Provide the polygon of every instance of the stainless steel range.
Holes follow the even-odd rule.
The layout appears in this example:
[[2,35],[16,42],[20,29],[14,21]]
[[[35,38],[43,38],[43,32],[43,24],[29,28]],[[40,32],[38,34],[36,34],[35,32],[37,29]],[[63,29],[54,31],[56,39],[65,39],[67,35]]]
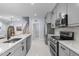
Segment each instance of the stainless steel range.
[[59,56],[59,42],[57,41],[62,40],[74,40],[74,32],[62,31],[60,31],[60,36],[51,36],[50,41],[49,39],[49,43],[50,51],[52,56]]
[[59,46],[59,42],[58,41],[60,37],[58,36],[51,36],[49,43],[51,44],[49,44],[50,50],[50,52],[52,56],[58,56],[59,54],[59,48],[58,50]]

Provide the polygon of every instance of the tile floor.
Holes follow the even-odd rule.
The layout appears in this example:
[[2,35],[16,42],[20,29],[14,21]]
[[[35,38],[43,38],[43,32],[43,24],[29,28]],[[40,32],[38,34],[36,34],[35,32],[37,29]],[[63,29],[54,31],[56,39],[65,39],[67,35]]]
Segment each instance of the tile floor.
[[50,53],[48,46],[46,45],[45,44],[44,40],[32,40],[32,43],[31,48],[27,54],[26,56],[51,56]]

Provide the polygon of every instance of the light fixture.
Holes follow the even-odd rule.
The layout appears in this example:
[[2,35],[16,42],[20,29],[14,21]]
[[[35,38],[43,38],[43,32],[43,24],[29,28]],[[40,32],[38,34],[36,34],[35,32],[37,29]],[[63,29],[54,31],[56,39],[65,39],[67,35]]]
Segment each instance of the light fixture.
[[34,15],[35,16],[37,16],[36,12]]
[[34,5],[36,3],[31,3],[31,5]]

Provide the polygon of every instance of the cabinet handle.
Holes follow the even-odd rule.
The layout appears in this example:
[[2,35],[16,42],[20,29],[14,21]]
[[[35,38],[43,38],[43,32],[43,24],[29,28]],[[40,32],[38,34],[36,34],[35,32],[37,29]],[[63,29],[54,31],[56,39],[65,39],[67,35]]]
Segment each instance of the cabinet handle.
[[12,53],[10,51],[6,56],[8,56]]
[[61,46],[61,47],[64,51],[66,49]]
[[22,46],[22,52],[24,50],[24,46]]

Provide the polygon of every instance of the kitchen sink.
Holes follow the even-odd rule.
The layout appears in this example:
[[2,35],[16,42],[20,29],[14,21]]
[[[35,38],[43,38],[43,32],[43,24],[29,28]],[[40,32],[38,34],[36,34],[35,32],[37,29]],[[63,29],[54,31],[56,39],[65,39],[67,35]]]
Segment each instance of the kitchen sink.
[[13,39],[3,42],[4,43],[14,43],[23,38],[13,38]]

